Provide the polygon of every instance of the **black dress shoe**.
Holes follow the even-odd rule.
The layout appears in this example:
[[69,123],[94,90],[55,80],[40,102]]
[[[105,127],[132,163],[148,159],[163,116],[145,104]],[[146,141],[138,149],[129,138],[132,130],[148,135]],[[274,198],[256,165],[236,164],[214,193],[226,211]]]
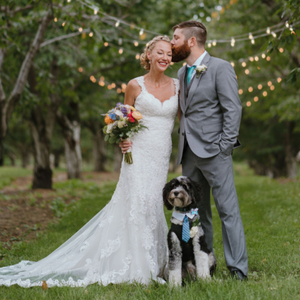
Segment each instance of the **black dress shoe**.
[[232,269],[230,272],[232,277],[233,278],[237,280],[243,281],[247,281],[248,280],[247,276],[244,275],[240,270],[236,269]]

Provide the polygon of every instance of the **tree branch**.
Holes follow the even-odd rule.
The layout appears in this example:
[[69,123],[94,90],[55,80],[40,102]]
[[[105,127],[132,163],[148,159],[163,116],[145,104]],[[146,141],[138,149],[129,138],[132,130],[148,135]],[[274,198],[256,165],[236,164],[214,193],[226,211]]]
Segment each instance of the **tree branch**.
[[7,49],[0,49],[0,102],[4,101],[6,97],[5,94],[2,84],[1,76],[2,72],[2,67],[3,63],[6,50]]
[[77,32],[61,36],[48,40],[42,43],[41,42],[40,48],[41,48],[57,41],[63,40],[66,39],[79,35],[83,33],[85,33],[89,31],[90,30],[86,29],[81,32]]
[[[33,8],[35,6],[33,5],[28,5],[24,7],[17,7],[16,9],[7,11],[8,14],[13,16],[14,15],[19,12],[29,10]],[[6,12],[6,7],[0,7],[0,11],[2,12]]]
[[3,109],[1,119],[1,129],[0,136],[4,137],[6,133],[7,128],[7,124],[10,118],[15,106],[18,101],[26,83],[29,71],[35,57],[37,53],[44,38],[47,27],[49,23],[52,19],[52,11],[50,8],[47,13],[42,20],[40,24],[33,42],[23,62],[17,79],[13,89]]

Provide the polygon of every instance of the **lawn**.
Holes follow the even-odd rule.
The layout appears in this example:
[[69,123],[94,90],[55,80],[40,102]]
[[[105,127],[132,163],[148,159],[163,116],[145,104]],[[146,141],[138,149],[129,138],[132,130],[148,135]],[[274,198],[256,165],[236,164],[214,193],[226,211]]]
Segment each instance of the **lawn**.
[[[250,170],[243,164],[236,164],[235,169],[235,179],[246,237],[249,260],[249,282],[238,282],[231,279],[224,260],[221,231],[221,226],[216,209],[212,201],[214,229],[214,246],[218,264],[217,271],[213,279],[208,282],[198,281],[190,283],[183,287],[171,289],[168,285],[159,285],[155,283],[145,286],[138,284],[126,284],[103,286],[96,284],[83,288],[53,288],[45,290],[39,287],[26,289],[15,286],[8,288],[0,286],[0,300],[21,299],[172,299],[256,299],[300,299],[300,182],[282,179],[274,180],[264,177],[254,176]],[[76,201],[65,213],[59,214],[60,218],[50,223],[44,233],[37,234],[37,238],[29,242],[21,241],[14,244],[10,250],[0,245],[0,267],[18,262],[23,259],[36,261],[44,257],[55,249],[84,224],[109,201],[117,181],[108,182],[99,184],[92,181],[79,181],[73,180],[55,183],[56,192],[63,194],[67,192],[80,194],[80,200]],[[166,217],[169,221],[171,212],[166,212]],[[169,178],[173,178],[177,174],[169,174]],[[0,183],[4,177],[0,173]]]

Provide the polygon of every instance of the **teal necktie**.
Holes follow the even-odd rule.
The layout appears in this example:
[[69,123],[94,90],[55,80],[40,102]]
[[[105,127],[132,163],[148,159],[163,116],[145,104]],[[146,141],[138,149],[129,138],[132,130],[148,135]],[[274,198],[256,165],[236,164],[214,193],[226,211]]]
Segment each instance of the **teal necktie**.
[[187,74],[187,86],[188,86],[191,80],[194,69],[195,71],[196,66],[192,65],[194,66],[188,67]]
[[186,243],[188,242],[190,238],[190,234],[189,221],[188,217],[185,215],[183,222],[182,233],[182,240],[186,242]]

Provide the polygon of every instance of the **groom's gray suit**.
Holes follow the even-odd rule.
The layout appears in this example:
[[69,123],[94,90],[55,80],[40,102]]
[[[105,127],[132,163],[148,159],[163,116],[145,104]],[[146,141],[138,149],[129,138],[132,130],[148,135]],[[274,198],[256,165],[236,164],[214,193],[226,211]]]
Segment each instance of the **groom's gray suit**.
[[181,110],[179,147],[178,152],[178,164],[182,163],[182,173],[201,184],[204,189],[204,202],[198,204],[199,208],[201,223],[205,232],[208,246],[212,251],[213,245],[213,233],[211,217],[210,186],[222,224],[222,228],[224,252],[227,266],[230,270],[238,269],[247,275],[248,271],[247,256],[245,237],[239,209],[238,200],[234,183],[231,153],[237,140],[241,118],[241,104],[238,94],[238,87],[235,73],[231,65],[226,61],[212,57],[206,52],[201,64],[207,66],[207,70],[200,74],[200,76],[195,75],[188,86],[186,82],[187,66],[182,67],[178,72],[178,78],[180,82],[180,96],[179,103]]

